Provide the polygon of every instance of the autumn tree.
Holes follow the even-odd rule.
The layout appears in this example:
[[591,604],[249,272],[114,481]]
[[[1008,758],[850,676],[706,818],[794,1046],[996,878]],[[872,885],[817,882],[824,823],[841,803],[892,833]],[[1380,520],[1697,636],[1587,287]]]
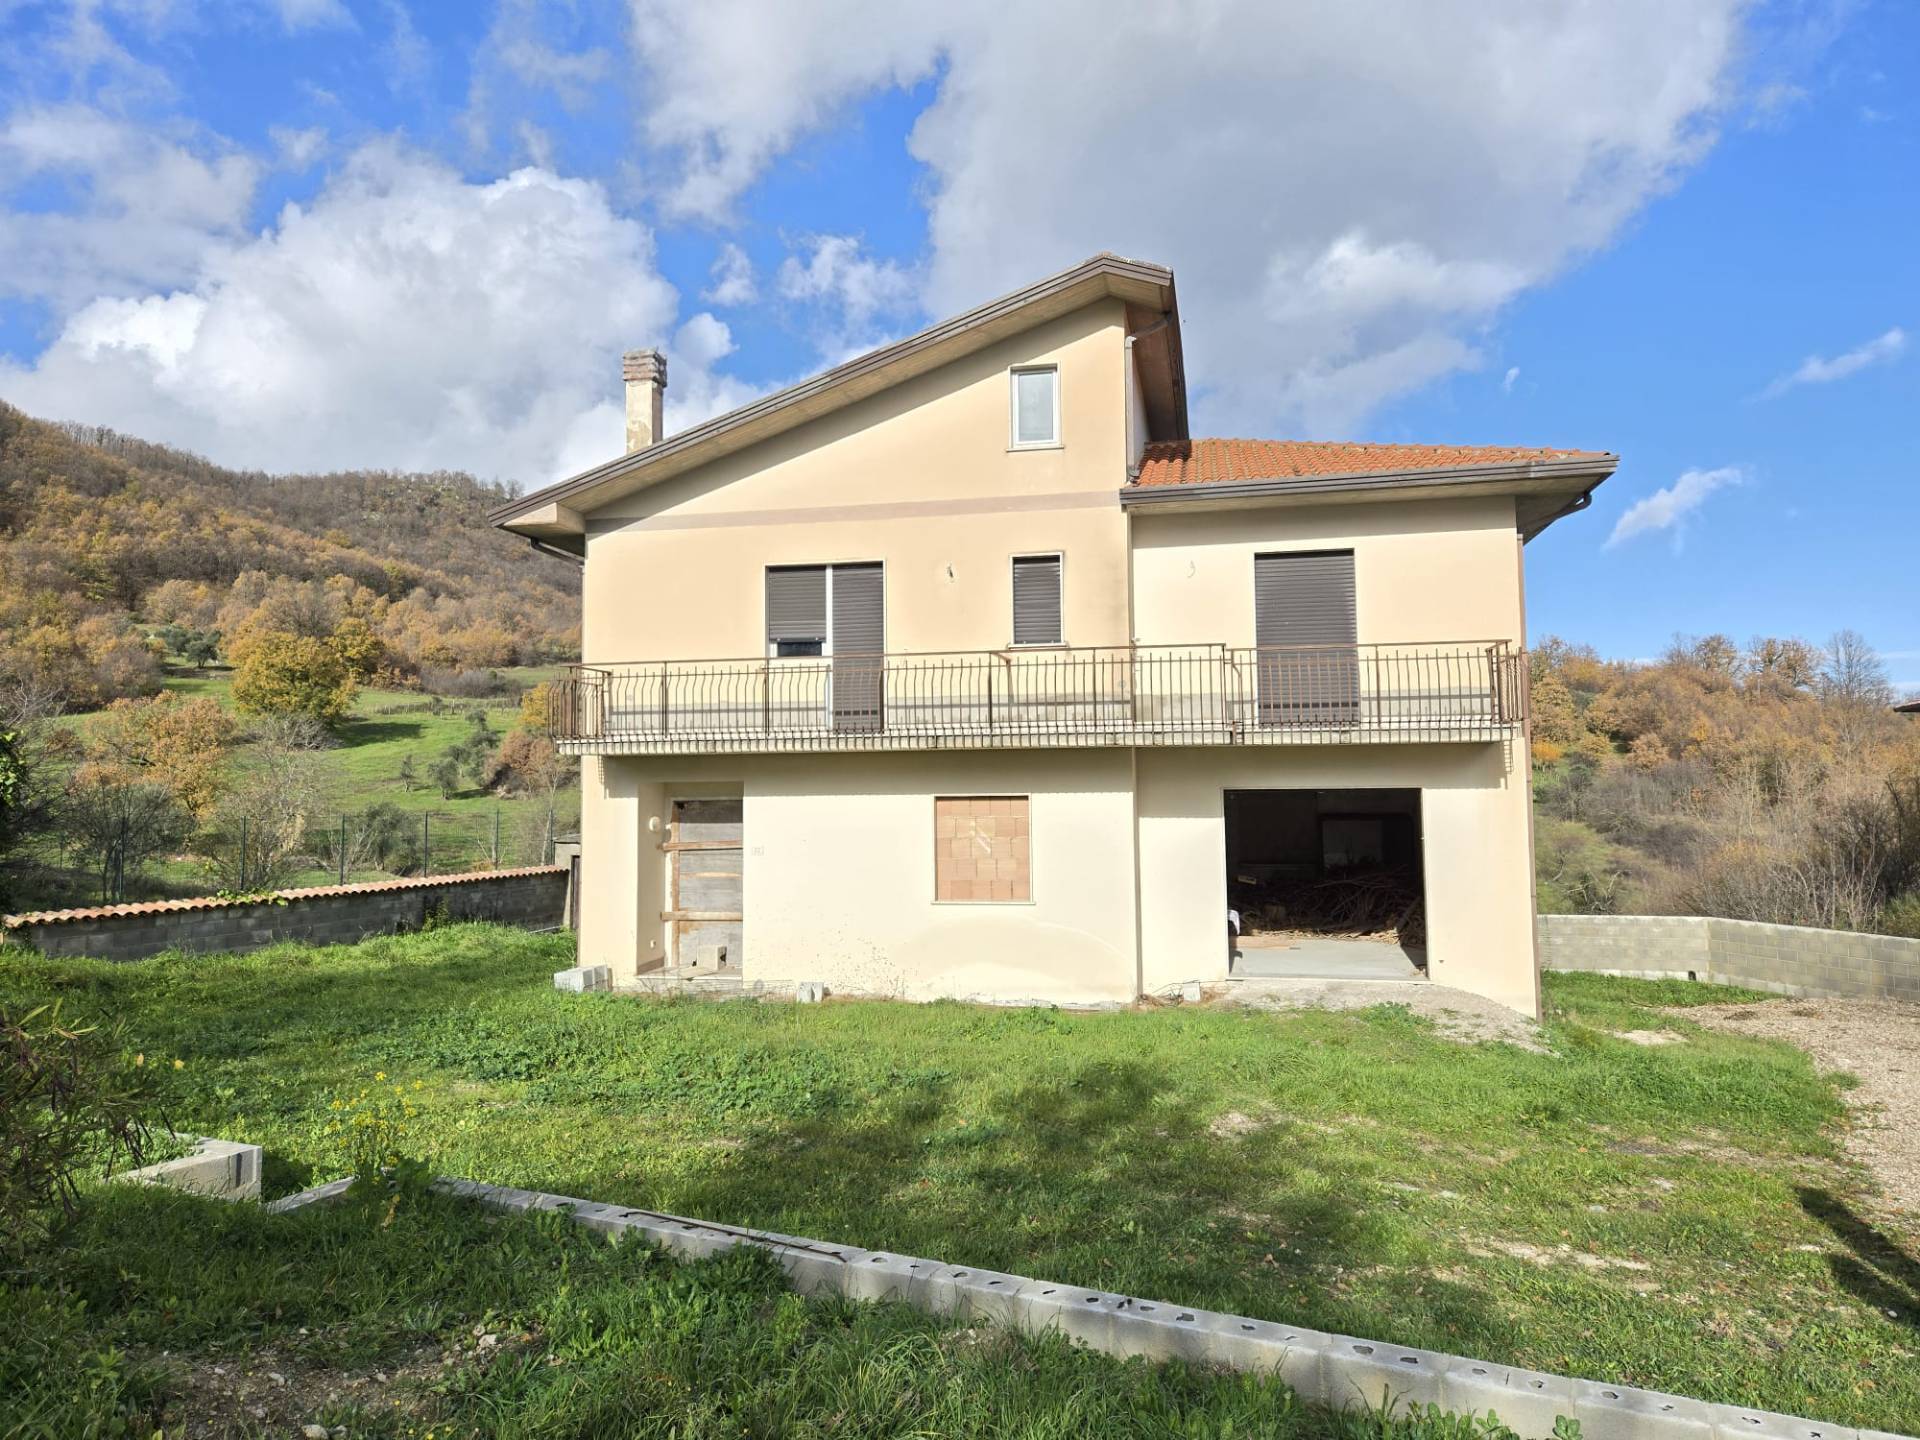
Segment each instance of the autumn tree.
[[349,714],[358,687],[342,656],[325,639],[279,632],[253,636],[236,670],[232,692],[235,705],[245,712],[264,715],[303,714],[332,726]]
[[533,735],[545,736],[550,733],[551,709],[554,688],[550,682],[543,681],[533,686],[522,694],[515,729]]
[[206,697],[187,699],[168,691],[147,700],[117,700],[89,727],[83,742],[84,770],[108,772],[123,782],[142,780],[162,785],[196,819],[206,816],[225,788],[224,770],[234,734],[233,722],[216,701]]

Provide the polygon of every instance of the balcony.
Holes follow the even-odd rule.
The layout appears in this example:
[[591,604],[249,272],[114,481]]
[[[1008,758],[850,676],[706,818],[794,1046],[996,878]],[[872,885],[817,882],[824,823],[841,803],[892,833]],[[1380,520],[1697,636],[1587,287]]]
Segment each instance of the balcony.
[[639,755],[1118,746],[1487,742],[1505,739],[1524,721],[1527,693],[1525,653],[1502,642],[1464,642],[1447,645],[1245,648],[1216,645],[1085,648],[578,665],[553,686],[549,724],[561,750],[575,754]]

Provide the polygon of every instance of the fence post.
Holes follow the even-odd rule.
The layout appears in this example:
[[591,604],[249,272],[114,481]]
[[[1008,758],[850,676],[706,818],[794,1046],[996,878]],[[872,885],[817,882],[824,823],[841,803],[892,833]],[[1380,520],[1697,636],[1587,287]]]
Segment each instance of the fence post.
[[430,815],[423,813],[422,818],[422,877],[430,877],[431,873],[430,828]]
[[348,861],[348,816],[343,812],[340,823],[339,884],[343,886],[347,883]]
[[496,869],[500,868],[500,862],[501,816],[499,807],[497,803],[493,818],[492,859],[492,868]]
[[246,817],[242,816],[240,824],[239,851],[239,869],[238,890],[243,893],[247,890],[248,874],[248,822]]

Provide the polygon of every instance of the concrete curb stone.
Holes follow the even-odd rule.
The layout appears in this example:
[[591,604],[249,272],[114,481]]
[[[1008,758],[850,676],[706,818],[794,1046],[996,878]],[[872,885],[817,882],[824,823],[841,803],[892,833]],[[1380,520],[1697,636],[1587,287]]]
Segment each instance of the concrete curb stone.
[[[1311,1403],[1344,1410],[1438,1406],[1455,1414],[1495,1415],[1527,1440],[1547,1440],[1561,1415],[1579,1422],[1583,1440],[1908,1440],[1896,1435],[1530,1370],[1300,1327],[1049,1282],[991,1270],[863,1249],[467,1180],[445,1179],[434,1183],[441,1192],[507,1211],[558,1210],[615,1240],[636,1235],[684,1258],[704,1258],[748,1243],[768,1250],[800,1293],[902,1302],[937,1316],[994,1322],[1031,1333],[1053,1331],[1114,1356],[1206,1364],[1275,1375]],[[352,1182],[338,1181],[272,1203],[268,1209],[284,1212],[338,1198]]]

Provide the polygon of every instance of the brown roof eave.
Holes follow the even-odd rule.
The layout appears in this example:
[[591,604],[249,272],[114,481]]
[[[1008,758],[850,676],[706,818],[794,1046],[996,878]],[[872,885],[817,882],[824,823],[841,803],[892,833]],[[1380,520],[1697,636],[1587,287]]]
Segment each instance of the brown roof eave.
[[1456,487],[1486,489],[1544,481],[1589,479],[1575,503],[1528,527],[1529,540],[1562,514],[1584,507],[1594,488],[1611,475],[1619,463],[1617,455],[1602,456],[1470,466],[1436,467],[1398,471],[1361,471],[1322,475],[1249,478],[1188,484],[1128,485],[1119,490],[1120,505],[1130,509],[1200,503],[1224,505],[1269,499],[1320,496],[1330,498],[1423,489]]

